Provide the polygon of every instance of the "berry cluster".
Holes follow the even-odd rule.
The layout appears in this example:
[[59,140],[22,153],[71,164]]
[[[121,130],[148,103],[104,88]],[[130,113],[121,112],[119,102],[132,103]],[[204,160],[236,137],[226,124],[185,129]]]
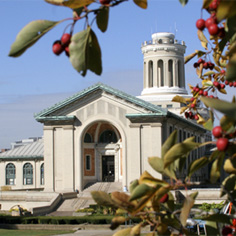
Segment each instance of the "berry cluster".
[[202,31],[206,28],[208,29],[209,34],[213,36],[217,36],[221,38],[223,38],[225,35],[225,31],[224,26],[219,26],[218,23],[216,16],[216,12],[218,5],[219,7],[220,1],[221,0],[213,0],[209,6],[207,10],[210,14],[211,14],[209,18],[205,20],[203,19],[202,18],[197,20],[196,25],[197,28]]
[[71,41],[71,34],[65,33],[64,33],[61,38],[60,40],[56,40],[53,44],[53,45],[52,49],[54,54],[58,56],[64,51],[67,56],[69,56],[69,45]]
[[215,64],[210,61],[206,62],[205,61],[205,60],[201,58],[196,62],[195,62],[193,66],[195,67],[193,68],[197,68],[202,64],[204,69],[208,69],[213,70],[215,66]]
[[217,140],[216,145],[218,150],[221,151],[226,151],[229,145],[229,139],[234,138],[236,134],[235,132],[233,133],[228,133],[228,134],[223,130],[221,126],[215,126],[212,130],[213,137],[214,136]]

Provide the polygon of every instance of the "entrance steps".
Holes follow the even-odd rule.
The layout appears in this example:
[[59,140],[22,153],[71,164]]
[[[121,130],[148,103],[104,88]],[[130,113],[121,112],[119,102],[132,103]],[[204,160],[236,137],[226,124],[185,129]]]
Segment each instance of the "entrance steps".
[[[122,183],[116,182],[97,182],[82,191],[81,193],[77,194],[77,198],[69,199],[65,199],[61,204],[56,211],[49,214],[50,215],[62,215],[66,214],[73,215],[73,214],[76,210],[86,208],[90,206],[88,205],[96,204],[94,200],[92,199],[91,192],[94,191],[103,191],[107,193],[110,193],[116,191],[122,191]],[[71,214],[68,213],[70,212]]]

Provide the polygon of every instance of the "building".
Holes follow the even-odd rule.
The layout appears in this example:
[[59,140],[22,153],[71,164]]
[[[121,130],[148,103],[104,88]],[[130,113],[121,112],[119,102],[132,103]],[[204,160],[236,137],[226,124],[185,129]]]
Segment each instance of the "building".
[[[143,81],[143,90],[140,96],[135,97],[100,83],[94,85],[42,111],[35,115],[35,119],[44,125],[44,132],[43,139],[24,146],[0,154],[0,186],[9,186],[13,189],[44,189],[44,192],[70,192],[81,191],[88,186],[97,182],[119,182],[124,186],[129,186],[130,182],[138,178],[146,170],[151,174],[162,179],[160,174],[156,173],[149,165],[147,159],[151,156],[161,156],[161,147],[163,143],[174,129],[178,129],[178,141],[182,141],[188,137],[195,136],[197,142],[204,142],[210,140],[211,134],[195,122],[184,118],[180,113],[181,105],[171,101],[175,95],[190,97],[185,88],[184,55],[186,46],[184,42],[176,40],[174,34],[168,33],[154,33],[151,41],[142,43],[142,52],[144,56]],[[204,147],[191,153],[188,159],[186,167],[181,175],[184,175],[189,162],[203,155],[205,151]],[[200,171],[193,177],[193,181],[202,181],[208,177],[206,172]]]

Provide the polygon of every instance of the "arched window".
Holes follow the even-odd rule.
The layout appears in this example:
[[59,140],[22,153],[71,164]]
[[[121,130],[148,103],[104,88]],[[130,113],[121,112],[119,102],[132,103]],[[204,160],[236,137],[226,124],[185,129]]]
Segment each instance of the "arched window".
[[168,62],[168,75],[169,83],[169,87],[173,87],[173,62],[174,61],[170,60]]
[[153,61],[149,61],[148,75],[149,77],[148,76],[149,81],[148,84],[149,82],[148,86],[149,88],[152,87],[153,87]]
[[44,185],[44,163],[42,163],[40,167],[40,184],[43,185]]
[[182,64],[180,60],[178,62],[178,87],[184,87],[184,84],[182,84],[182,78],[183,80],[182,75]]
[[6,185],[15,185],[15,177],[16,179],[15,173],[16,169],[14,164],[13,163],[9,163],[8,165],[7,163],[6,170]]
[[92,141],[92,136],[88,133],[86,133],[84,139],[84,143],[92,143],[93,139]]
[[23,167],[23,184],[26,185],[32,185],[33,183],[33,168],[32,164],[28,163],[26,163]]
[[159,60],[158,63],[157,67],[158,67],[157,71],[158,85],[163,86],[164,86],[164,80],[163,65],[163,60]]
[[118,141],[117,138],[117,137],[114,131],[110,130],[107,130],[105,131],[100,135],[99,140],[100,143],[116,143]]

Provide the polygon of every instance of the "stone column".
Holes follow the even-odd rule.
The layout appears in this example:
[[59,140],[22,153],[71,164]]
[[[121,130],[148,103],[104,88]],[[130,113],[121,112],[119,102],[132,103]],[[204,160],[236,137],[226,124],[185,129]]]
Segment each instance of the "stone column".
[[51,127],[44,126],[44,158],[45,176],[45,186],[44,191],[49,192],[54,192],[55,190],[55,174],[54,155],[54,129],[55,128]]

